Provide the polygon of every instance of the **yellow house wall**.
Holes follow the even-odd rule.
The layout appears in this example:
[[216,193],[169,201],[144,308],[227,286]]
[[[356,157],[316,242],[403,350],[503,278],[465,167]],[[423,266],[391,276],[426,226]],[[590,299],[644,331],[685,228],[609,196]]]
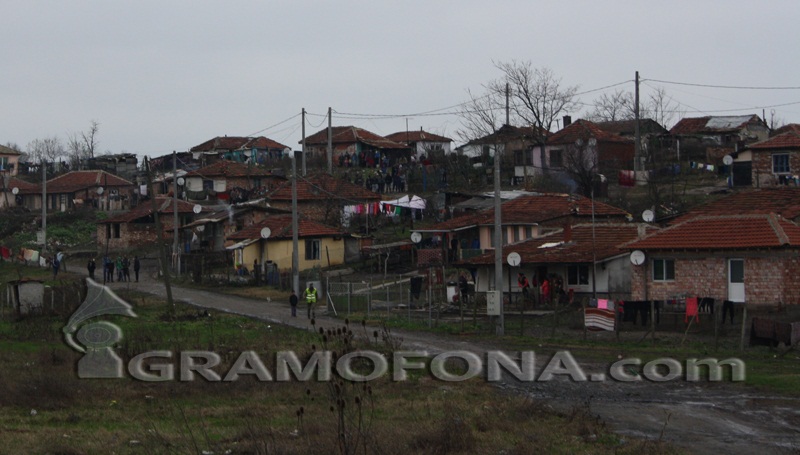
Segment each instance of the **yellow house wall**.
[[[241,252],[243,263],[248,269],[252,267],[254,259],[258,258],[260,264],[269,260],[276,264],[279,269],[292,269],[292,240],[277,240],[267,241],[261,240],[244,248]],[[305,260],[305,238],[300,238],[298,244],[299,270],[304,270],[315,267],[328,267],[328,254],[330,258],[330,266],[344,264],[345,247],[343,238],[336,240],[329,238],[320,238],[320,260]],[[234,257],[235,261],[238,257],[238,253]]]

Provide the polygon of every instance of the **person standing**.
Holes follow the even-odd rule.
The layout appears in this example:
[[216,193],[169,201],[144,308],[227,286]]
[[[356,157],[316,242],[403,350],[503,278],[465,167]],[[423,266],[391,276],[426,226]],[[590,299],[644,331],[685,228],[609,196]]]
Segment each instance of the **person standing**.
[[123,275],[124,281],[130,282],[130,259],[126,256],[124,256],[123,259],[122,263],[123,271]]
[[53,279],[55,280],[60,268],[60,262],[57,255],[53,259],[52,263],[53,273]]
[[525,300],[527,300],[529,293],[530,288],[530,284],[527,278],[524,273],[520,272],[518,275],[518,285],[520,288],[522,293]]
[[90,258],[87,265],[88,274],[90,279],[95,280],[95,275],[96,265],[95,260],[94,258]]
[[291,317],[296,317],[297,308],[298,302],[298,298],[294,290],[292,290],[289,300],[289,301],[291,308]]
[[116,269],[117,275],[117,281],[122,283],[123,279],[123,272],[122,257],[118,256],[114,264]]
[[139,282],[140,261],[139,260],[138,255],[135,255],[134,259],[133,266],[135,277],[135,282]]
[[318,295],[317,291],[314,286],[312,282],[304,292],[304,296],[307,304],[307,316],[310,320],[312,316],[312,307],[316,304]]

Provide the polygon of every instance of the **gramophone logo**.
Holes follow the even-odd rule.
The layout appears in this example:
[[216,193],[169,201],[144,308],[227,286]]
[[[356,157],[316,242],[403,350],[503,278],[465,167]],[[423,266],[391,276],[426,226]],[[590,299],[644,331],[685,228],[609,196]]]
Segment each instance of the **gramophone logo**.
[[85,299],[62,330],[68,345],[80,352],[85,354],[78,362],[78,377],[83,378],[122,378],[124,374],[123,361],[111,347],[122,339],[122,330],[115,324],[105,321],[92,322],[84,325],[80,325],[85,321],[99,316],[112,314],[136,317],[130,305],[115,294],[111,289],[92,280],[87,278],[88,293]]

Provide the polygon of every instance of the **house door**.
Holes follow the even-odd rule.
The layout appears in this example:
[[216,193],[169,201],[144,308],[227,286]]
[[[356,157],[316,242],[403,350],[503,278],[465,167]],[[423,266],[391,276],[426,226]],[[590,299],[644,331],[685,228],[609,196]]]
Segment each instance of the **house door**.
[[728,300],[735,302],[745,302],[744,268],[744,259],[730,259],[728,262]]

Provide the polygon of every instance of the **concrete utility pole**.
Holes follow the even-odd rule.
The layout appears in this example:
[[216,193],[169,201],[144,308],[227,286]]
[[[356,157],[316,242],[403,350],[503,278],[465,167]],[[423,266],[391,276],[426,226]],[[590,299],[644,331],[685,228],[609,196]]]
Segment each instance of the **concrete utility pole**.
[[146,175],[148,191],[150,194],[152,207],[156,228],[158,244],[160,255],[161,271],[163,274],[167,297],[167,301],[170,311],[174,311],[174,306],[170,281],[170,272],[166,255],[166,249],[164,243],[164,238],[162,226],[159,215],[159,209],[156,198],[155,189],[152,182],[151,171],[149,159],[145,156]]
[[299,265],[298,240],[299,234],[297,202],[297,179],[296,154],[292,150],[292,235],[293,246],[292,261],[292,272],[293,276],[292,281],[292,288],[295,292],[296,295],[300,295],[299,284]]
[[43,157],[41,161],[42,171],[42,233],[43,245],[42,250],[42,254],[46,253],[47,249],[46,239],[47,219],[47,213],[46,184],[46,163]]
[[635,121],[635,147],[634,170],[635,182],[636,180],[636,175],[637,171],[643,171],[641,164],[641,153],[640,146],[641,142],[640,121],[639,96],[639,72],[636,70],[635,77],[635,103],[634,107]]
[[[495,143],[494,166],[494,207],[495,211],[494,222],[495,265],[495,290],[499,291],[502,297],[503,278],[502,237],[501,195],[500,171],[501,169],[499,151],[499,144]],[[497,320],[496,329],[496,333],[499,337],[504,335],[504,318],[502,300],[500,306],[500,313]]]
[[180,277],[180,260],[179,237],[179,227],[178,208],[177,204],[178,198],[177,169],[177,156],[176,151],[173,151],[173,257],[176,270],[176,275]]
[[[305,125],[306,123],[305,118],[306,112],[304,108],[302,108],[302,157],[302,174],[305,178],[307,172],[306,171],[306,138]],[[295,158],[294,151],[292,151],[292,160],[296,159]]]
[[329,106],[328,111],[328,130],[327,141],[328,139],[327,146],[327,157],[328,173],[332,175],[332,151],[333,153],[332,146],[332,110]]

